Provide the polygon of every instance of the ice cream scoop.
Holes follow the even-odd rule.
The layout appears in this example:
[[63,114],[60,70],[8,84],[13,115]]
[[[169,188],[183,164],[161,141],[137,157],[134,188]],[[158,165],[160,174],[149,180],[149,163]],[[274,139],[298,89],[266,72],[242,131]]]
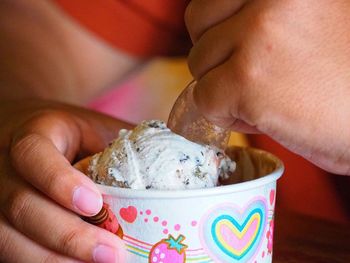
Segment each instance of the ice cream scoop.
[[192,142],[181,136],[172,132],[163,121],[152,120],[154,121],[145,121],[132,130],[121,130],[118,138],[111,143],[103,152],[97,154],[92,157],[88,171],[88,175],[97,183],[125,188],[140,189],[158,189],[167,190],[190,189],[213,187],[218,185],[219,177],[225,178],[235,170],[235,163],[228,158],[221,150],[216,147]]

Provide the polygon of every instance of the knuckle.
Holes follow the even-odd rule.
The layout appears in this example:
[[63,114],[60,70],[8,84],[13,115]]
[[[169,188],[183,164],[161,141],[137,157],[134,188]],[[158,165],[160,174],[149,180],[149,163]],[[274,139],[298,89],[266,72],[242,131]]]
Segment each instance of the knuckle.
[[71,255],[75,253],[80,246],[81,248],[81,241],[85,239],[87,236],[89,232],[89,230],[84,229],[80,227],[75,227],[63,234],[59,241],[58,246],[59,251],[63,252],[65,254]]
[[15,190],[10,193],[8,197],[7,204],[7,209],[5,209],[5,212],[8,219],[11,222],[18,228],[22,228],[23,223],[25,222],[30,210],[31,210],[32,204],[32,198],[29,192],[26,191],[22,189],[18,190]]
[[242,68],[240,81],[241,80],[243,84],[246,84],[246,86],[251,87],[252,84],[257,82],[259,78],[260,72],[259,74],[259,69],[254,65],[246,65],[246,66]]
[[[4,226],[5,223],[3,222],[1,218],[0,219],[0,251],[7,251],[11,245],[10,236],[9,230]],[[0,254],[0,261],[1,259],[1,252]]]
[[45,175],[41,177],[41,184],[43,188],[42,190],[47,193],[53,193],[57,191],[57,187],[59,187],[66,184],[68,177],[67,179],[67,174],[69,174],[69,172],[61,169],[59,172],[55,165],[52,165],[42,170],[42,175]]
[[58,263],[62,262],[55,253],[49,252],[51,253],[49,253],[42,259],[41,263]]
[[253,17],[252,18],[252,22],[251,24],[253,32],[256,32],[260,34],[258,35],[268,35],[271,29],[272,23],[271,24],[272,18],[269,12],[267,11],[261,11]]
[[38,112],[37,113],[31,120],[33,121],[31,122],[39,122],[52,119],[53,118],[58,118],[56,119],[62,118],[65,114],[65,112],[59,109],[51,108],[45,108],[47,109],[43,109]]
[[[50,140],[38,134],[32,133],[17,139],[13,144],[10,151],[11,161],[16,170],[26,177],[26,172],[21,169],[21,164],[32,162],[34,156],[38,155],[40,146],[44,140]],[[53,165],[46,167],[47,168],[42,167],[41,173],[46,176],[40,176],[41,183],[45,188],[45,192],[52,192],[56,187],[60,183],[64,180],[64,176],[68,172],[60,170],[58,173],[58,170],[54,163]]]
[[51,109],[49,110],[45,110],[47,111],[43,112],[41,117],[44,119],[46,119],[46,120],[51,122],[49,123],[55,122],[59,123],[64,122],[70,119],[71,117],[70,118],[71,114],[66,111],[58,109]]
[[71,224],[72,226],[64,230],[61,235],[57,238],[56,249],[61,254],[62,254],[78,258],[90,259],[92,255],[91,252],[93,248],[98,241],[99,232],[100,230],[85,224],[81,224],[81,221],[78,217],[75,223]]
[[253,84],[259,82],[259,81],[261,77],[261,69],[259,65],[259,61],[251,57],[252,56],[246,53],[240,58],[238,63],[240,66],[236,68],[237,72],[237,80],[240,85],[246,89],[252,87]]
[[41,139],[42,139],[40,135],[34,133],[30,133],[22,136],[18,138],[16,138],[12,144],[10,151],[10,156],[13,164],[16,166],[20,163],[26,160],[27,156],[31,156],[35,154],[36,148],[36,146]]
[[39,111],[34,113],[33,116],[23,123],[18,131],[15,135],[12,141],[16,142],[21,139],[34,134],[40,137],[41,132],[49,127],[50,127],[50,130],[54,130],[56,126],[57,127],[61,126],[66,127],[68,123],[72,122],[71,114],[65,111],[57,109],[43,109]]

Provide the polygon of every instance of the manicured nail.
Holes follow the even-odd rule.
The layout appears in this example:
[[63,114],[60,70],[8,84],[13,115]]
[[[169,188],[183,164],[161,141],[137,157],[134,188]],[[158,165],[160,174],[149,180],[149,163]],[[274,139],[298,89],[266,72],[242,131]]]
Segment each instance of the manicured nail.
[[94,249],[93,254],[93,259],[95,263],[117,263],[118,261],[118,254],[116,250],[116,249],[113,248],[105,245],[99,245]]
[[101,195],[100,195],[95,192],[84,186],[80,186],[75,189],[73,195],[73,205],[78,209],[84,213],[88,215],[94,215],[98,213],[101,210],[103,201]]

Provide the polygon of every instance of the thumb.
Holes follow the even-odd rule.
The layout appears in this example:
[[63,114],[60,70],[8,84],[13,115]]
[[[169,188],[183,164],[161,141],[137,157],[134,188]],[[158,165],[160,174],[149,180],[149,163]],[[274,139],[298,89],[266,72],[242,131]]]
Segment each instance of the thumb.
[[48,196],[59,204],[77,213],[90,216],[95,214],[101,209],[102,203],[102,199],[95,185],[84,175],[75,169],[69,164],[73,162],[75,157],[83,151],[90,154],[100,151],[116,134],[121,128],[130,127],[127,123],[119,121],[111,117],[91,111],[70,106],[62,106],[39,111],[31,118],[26,121],[14,134],[10,153],[11,157],[11,161],[15,170],[28,182],[40,191]]

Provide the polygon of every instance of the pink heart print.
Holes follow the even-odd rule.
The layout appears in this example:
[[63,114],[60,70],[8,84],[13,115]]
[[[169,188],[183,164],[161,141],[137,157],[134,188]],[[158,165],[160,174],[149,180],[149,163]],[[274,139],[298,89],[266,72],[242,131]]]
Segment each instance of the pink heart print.
[[122,219],[129,223],[133,223],[136,219],[137,215],[137,209],[133,206],[129,206],[126,208],[121,208],[119,212],[120,215]]

